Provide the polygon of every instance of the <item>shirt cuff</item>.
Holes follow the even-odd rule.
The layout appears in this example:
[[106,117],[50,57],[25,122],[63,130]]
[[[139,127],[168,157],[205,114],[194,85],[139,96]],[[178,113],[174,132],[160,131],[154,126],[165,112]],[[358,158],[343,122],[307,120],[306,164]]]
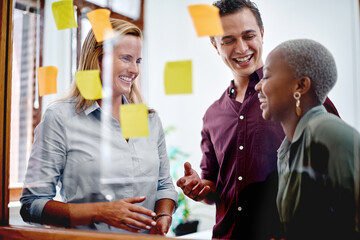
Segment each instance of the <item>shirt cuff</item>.
[[37,199],[33,201],[30,208],[30,216],[33,222],[37,223],[41,223],[41,218],[44,206],[45,206],[47,202],[51,200],[52,199]]
[[178,206],[178,193],[174,190],[159,190],[161,191],[157,191],[156,200],[157,201],[163,199],[170,199],[174,201],[175,204],[174,213]]

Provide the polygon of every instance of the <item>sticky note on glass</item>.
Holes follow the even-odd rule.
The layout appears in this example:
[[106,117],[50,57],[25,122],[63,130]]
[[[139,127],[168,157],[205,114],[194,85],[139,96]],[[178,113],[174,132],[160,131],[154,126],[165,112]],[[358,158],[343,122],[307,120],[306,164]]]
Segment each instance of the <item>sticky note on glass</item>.
[[39,92],[39,96],[44,96],[44,95],[57,93],[57,76],[58,70],[56,67],[52,66],[47,66],[45,67],[41,67],[37,68],[38,88]]
[[77,27],[77,25],[75,19],[74,9],[73,4],[73,0],[65,0],[61,1],[55,2],[52,5],[52,10],[55,22],[58,30],[61,30],[70,28]]
[[165,66],[164,75],[164,80],[165,94],[169,95],[170,94],[187,94],[192,93],[192,67],[191,60],[187,60],[185,61],[167,62]]
[[114,37],[114,34],[112,26],[109,19],[110,15],[110,11],[107,9],[98,9],[87,13],[87,16],[92,26],[96,41],[99,42],[103,41],[106,39]]
[[194,5],[188,6],[188,9],[190,14],[192,18],[193,23],[197,32],[198,37],[206,36],[210,36],[223,35],[223,31],[220,19],[219,12],[219,8],[216,7],[212,5],[206,4],[200,4],[198,5]]
[[85,99],[90,100],[94,100],[101,99],[102,97],[102,86],[100,78],[100,71],[98,70],[87,70],[85,71],[79,71],[75,73],[75,81],[78,88],[81,94]]
[[149,136],[148,121],[148,110],[146,105],[144,104],[122,104],[120,107],[120,120],[122,131],[123,137],[127,139],[129,138],[138,137],[145,137]]

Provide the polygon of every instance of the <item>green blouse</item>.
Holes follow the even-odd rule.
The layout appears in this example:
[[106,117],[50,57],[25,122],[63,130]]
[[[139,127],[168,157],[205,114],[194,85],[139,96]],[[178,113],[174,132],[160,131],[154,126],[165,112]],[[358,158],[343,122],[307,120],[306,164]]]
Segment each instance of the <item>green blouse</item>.
[[323,106],[318,106],[313,108],[302,117],[297,125],[292,142],[285,138],[278,151],[279,188],[277,198],[277,205],[284,232],[289,239],[316,239],[334,238],[344,239],[344,234],[351,236],[359,232],[359,165],[360,141],[359,132],[334,115],[327,113]]

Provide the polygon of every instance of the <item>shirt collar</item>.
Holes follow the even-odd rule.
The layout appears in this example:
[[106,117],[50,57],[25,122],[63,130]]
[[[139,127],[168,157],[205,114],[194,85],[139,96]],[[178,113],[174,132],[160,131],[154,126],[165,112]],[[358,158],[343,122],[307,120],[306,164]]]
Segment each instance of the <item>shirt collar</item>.
[[318,114],[326,113],[325,107],[323,105],[319,105],[319,106],[314,107],[311,109],[301,118],[296,127],[294,135],[292,142],[296,142],[299,139],[303,132],[309,120],[315,116],[320,115]]
[[94,111],[98,109],[100,109],[100,107],[97,101],[95,101],[91,106],[86,109],[85,109],[84,113],[87,115],[88,115]]
[[[263,77],[263,67],[261,67],[250,75],[249,84],[248,83],[248,88],[255,88],[255,86]],[[228,96],[231,98],[235,98],[236,96],[236,91],[234,83],[234,80],[232,80],[228,89]]]
[[282,143],[278,149],[278,157],[279,159],[283,159],[291,144],[297,141],[298,141],[304,130],[309,120],[315,116],[316,116],[322,113],[326,112],[325,108],[322,104],[318,106],[314,107],[311,109],[301,118],[296,127],[292,143],[291,143],[287,137],[285,135],[285,137]]
[[[87,115],[88,115],[94,111],[98,109],[100,110],[101,109],[97,101],[95,101],[95,102],[83,112]],[[122,104],[129,104],[129,103],[124,94],[122,94]]]

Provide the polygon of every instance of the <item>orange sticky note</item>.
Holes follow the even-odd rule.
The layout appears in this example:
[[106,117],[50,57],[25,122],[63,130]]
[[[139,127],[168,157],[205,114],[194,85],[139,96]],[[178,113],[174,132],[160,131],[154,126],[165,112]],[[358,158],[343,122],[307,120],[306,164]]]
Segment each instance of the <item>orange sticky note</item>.
[[188,9],[193,21],[193,23],[197,32],[198,37],[205,36],[210,36],[223,35],[223,31],[220,19],[219,12],[219,8],[216,7],[212,5],[206,4],[201,4],[197,5],[194,5],[188,6]]
[[192,67],[191,60],[187,60],[185,61],[167,62],[165,66],[164,75],[164,80],[165,94],[169,95],[170,94],[187,94],[192,93]]
[[52,10],[55,22],[58,30],[66,29],[70,28],[77,27],[77,25],[75,19],[74,9],[73,4],[73,0],[65,0],[61,1],[55,2],[52,5]]
[[44,67],[41,67],[37,68],[38,88],[39,92],[39,96],[44,96],[44,95],[57,93],[57,77],[58,69],[54,66],[48,66]]
[[96,41],[99,42],[103,41],[108,38],[114,37],[114,33],[110,21],[109,16],[110,18],[110,11],[107,9],[98,9],[87,13],[87,16],[92,26]]
[[148,110],[146,105],[144,104],[123,104],[121,105],[120,106],[120,120],[123,137],[127,139],[129,138],[138,137],[145,137],[149,136],[148,119]]
[[98,70],[87,70],[85,71],[79,71],[75,73],[75,81],[78,88],[81,94],[85,99],[90,100],[94,100],[101,99],[102,97],[102,86],[100,78],[100,71]]

